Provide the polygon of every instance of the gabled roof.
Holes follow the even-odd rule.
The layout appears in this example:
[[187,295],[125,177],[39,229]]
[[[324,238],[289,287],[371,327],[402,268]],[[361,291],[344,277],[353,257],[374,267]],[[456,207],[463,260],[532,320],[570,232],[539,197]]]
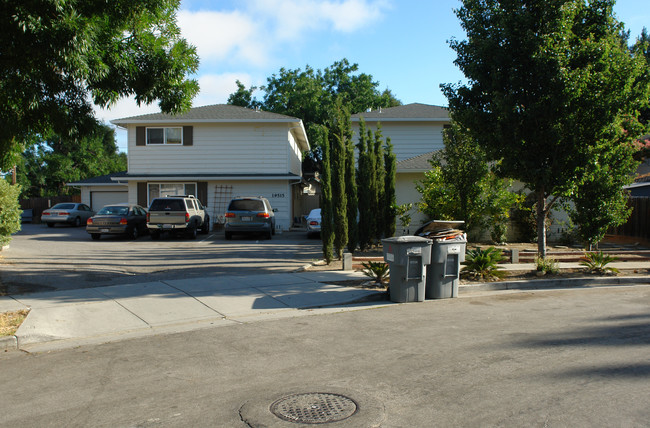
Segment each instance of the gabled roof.
[[225,104],[210,105],[192,108],[186,112],[181,114],[154,113],[112,120],[111,122],[116,125],[121,125],[141,123],[164,122],[182,122],[186,123],[209,122],[255,122],[259,121],[266,122],[299,122],[301,119],[285,115],[273,113],[261,110],[255,110],[243,107]]
[[393,121],[429,121],[446,122],[450,121],[448,108],[437,106],[418,103],[413,103],[405,105],[387,108],[382,108],[372,111],[359,113],[351,115],[352,122],[358,122],[362,116],[367,121],[380,121],[384,122]]
[[425,172],[431,170],[431,165],[429,161],[431,160],[433,155],[436,151],[425,153],[414,157],[397,162],[396,167],[396,172]]

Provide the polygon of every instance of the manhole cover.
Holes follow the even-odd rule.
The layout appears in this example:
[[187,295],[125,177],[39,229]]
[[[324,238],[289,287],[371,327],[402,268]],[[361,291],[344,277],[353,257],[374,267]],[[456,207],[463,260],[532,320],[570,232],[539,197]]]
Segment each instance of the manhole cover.
[[358,409],[357,403],[352,399],[339,394],[325,393],[304,393],[286,396],[274,402],[270,408],[271,412],[283,420],[291,422],[307,424],[319,424],[340,421],[350,417],[356,413]]

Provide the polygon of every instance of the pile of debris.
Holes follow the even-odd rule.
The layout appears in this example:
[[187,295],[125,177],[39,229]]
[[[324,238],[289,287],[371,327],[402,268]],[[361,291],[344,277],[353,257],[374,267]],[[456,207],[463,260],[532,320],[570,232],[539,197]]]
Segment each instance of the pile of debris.
[[467,237],[464,231],[457,228],[457,227],[465,223],[462,221],[448,221],[434,220],[427,223],[417,230],[414,235],[438,241],[450,241],[454,240],[461,241],[467,241]]

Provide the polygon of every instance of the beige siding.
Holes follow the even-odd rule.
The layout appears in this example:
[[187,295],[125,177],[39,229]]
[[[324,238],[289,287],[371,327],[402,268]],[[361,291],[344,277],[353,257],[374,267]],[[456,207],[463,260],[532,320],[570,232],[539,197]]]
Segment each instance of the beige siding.
[[[444,123],[432,122],[385,122],[381,124],[383,138],[390,136],[398,162],[407,159],[426,153],[444,148],[442,133]],[[352,140],[356,143],[359,137],[358,128],[358,122],[353,125],[354,135]],[[366,126],[376,132],[377,127],[376,122],[369,122]]]
[[290,167],[289,172],[293,173],[300,176],[302,175],[302,154],[299,147],[298,143],[291,133],[292,132],[288,132],[289,144],[288,149],[288,153],[289,163]]
[[[288,173],[291,161],[287,153],[289,144],[288,133],[286,124],[248,124],[193,124],[193,146],[160,145],[152,146],[135,146],[135,125],[130,125],[128,131],[129,157],[129,174],[149,174],[202,173]],[[155,126],[166,126],[161,124]]]
[[[400,205],[408,203],[412,203],[414,208],[410,211],[411,219],[411,223],[409,228],[408,228],[411,234],[415,232],[415,230],[427,220],[426,216],[418,211],[417,203],[421,200],[421,195],[416,189],[415,182],[424,179],[424,173],[398,173],[396,176],[396,203]],[[396,235],[400,236],[403,229],[399,220],[397,218],[396,227]]]

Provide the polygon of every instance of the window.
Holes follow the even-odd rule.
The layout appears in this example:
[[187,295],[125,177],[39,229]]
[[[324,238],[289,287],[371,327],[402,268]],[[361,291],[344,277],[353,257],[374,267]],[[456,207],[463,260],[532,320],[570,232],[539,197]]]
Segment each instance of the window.
[[146,128],[146,137],[147,145],[181,145],[183,132],[181,127],[171,127],[167,128]]
[[148,183],[148,203],[151,203],[152,200],[156,198],[169,196],[188,195],[192,195],[196,196],[196,183]]

